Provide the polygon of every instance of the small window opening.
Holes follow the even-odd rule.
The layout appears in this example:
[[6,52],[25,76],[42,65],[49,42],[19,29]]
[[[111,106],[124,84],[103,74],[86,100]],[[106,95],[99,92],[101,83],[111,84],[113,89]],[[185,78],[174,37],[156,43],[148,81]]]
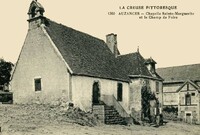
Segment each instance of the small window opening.
[[156,93],[159,93],[159,82],[156,82]]
[[191,113],[186,113],[186,116],[191,116]]
[[117,94],[117,101],[122,101],[123,99],[123,87],[122,83],[118,83]]
[[186,105],[191,105],[191,95],[190,94],[186,94],[185,97],[186,101],[185,99],[186,102]]
[[33,19],[36,15],[36,11],[35,13],[36,7],[33,7],[31,10],[31,15]]
[[41,78],[38,78],[34,80],[35,86],[35,91],[41,91]]

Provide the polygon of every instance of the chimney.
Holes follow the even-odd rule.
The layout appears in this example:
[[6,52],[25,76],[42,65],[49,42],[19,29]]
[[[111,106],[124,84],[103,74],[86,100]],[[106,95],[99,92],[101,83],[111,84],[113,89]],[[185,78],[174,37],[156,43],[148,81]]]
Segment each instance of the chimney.
[[106,42],[110,50],[114,55],[116,58],[119,54],[119,52],[117,46],[117,34],[115,34],[111,33],[111,34],[106,35]]

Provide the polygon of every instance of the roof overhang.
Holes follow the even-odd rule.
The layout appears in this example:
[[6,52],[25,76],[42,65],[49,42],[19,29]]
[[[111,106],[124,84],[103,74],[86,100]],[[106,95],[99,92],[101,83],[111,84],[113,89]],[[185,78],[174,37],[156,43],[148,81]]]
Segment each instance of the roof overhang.
[[114,78],[105,77],[92,75],[86,74],[79,73],[81,74],[77,73],[74,73],[71,75],[76,76],[80,76],[91,77],[95,78],[106,79],[111,80],[124,82],[129,83],[132,81],[130,80],[127,79],[126,81],[126,79]]
[[128,75],[131,79],[136,78],[143,78],[155,80],[162,81],[164,80],[154,77],[153,77],[142,75]]

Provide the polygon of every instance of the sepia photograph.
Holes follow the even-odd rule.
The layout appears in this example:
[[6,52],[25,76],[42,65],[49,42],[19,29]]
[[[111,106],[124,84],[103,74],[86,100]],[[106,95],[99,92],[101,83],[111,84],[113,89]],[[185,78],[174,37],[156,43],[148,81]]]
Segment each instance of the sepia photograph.
[[18,1],[8,0],[2,2],[1,12],[0,35],[0,135],[119,135],[195,135],[200,135],[200,37],[200,14],[199,1],[177,0],[126,0],[122,1],[110,0],[95,1],[91,0],[71,0],[22,0]]

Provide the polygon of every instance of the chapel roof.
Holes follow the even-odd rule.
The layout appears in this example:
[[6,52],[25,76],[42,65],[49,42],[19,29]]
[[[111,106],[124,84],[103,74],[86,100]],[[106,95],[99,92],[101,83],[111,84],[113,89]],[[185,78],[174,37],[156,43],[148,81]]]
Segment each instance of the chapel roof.
[[134,52],[136,53],[132,53],[118,56],[117,58],[118,64],[119,67],[123,69],[123,72],[126,72],[127,75],[131,77],[131,76],[134,77],[145,77],[157,79],[162,80],[162,79],[156,72],[154,75],[151,73],[150,72],[147,68],[145,64],[146,61],[139,52]]
[[106,43],[102,40],[85,33],[79,31],[74,29],[55,22],[50,20],[51,19],[47,19],[48,23],[48,24],[45,28],[55,45],[58,49],[64,59],[71,69],[73,73],[73,75],[83,75],[88,76],[95,77],[125,81],[129,81],[129,79],[125,72],[119,66],[118,68],[117,62],[115,57],[108,47]]

